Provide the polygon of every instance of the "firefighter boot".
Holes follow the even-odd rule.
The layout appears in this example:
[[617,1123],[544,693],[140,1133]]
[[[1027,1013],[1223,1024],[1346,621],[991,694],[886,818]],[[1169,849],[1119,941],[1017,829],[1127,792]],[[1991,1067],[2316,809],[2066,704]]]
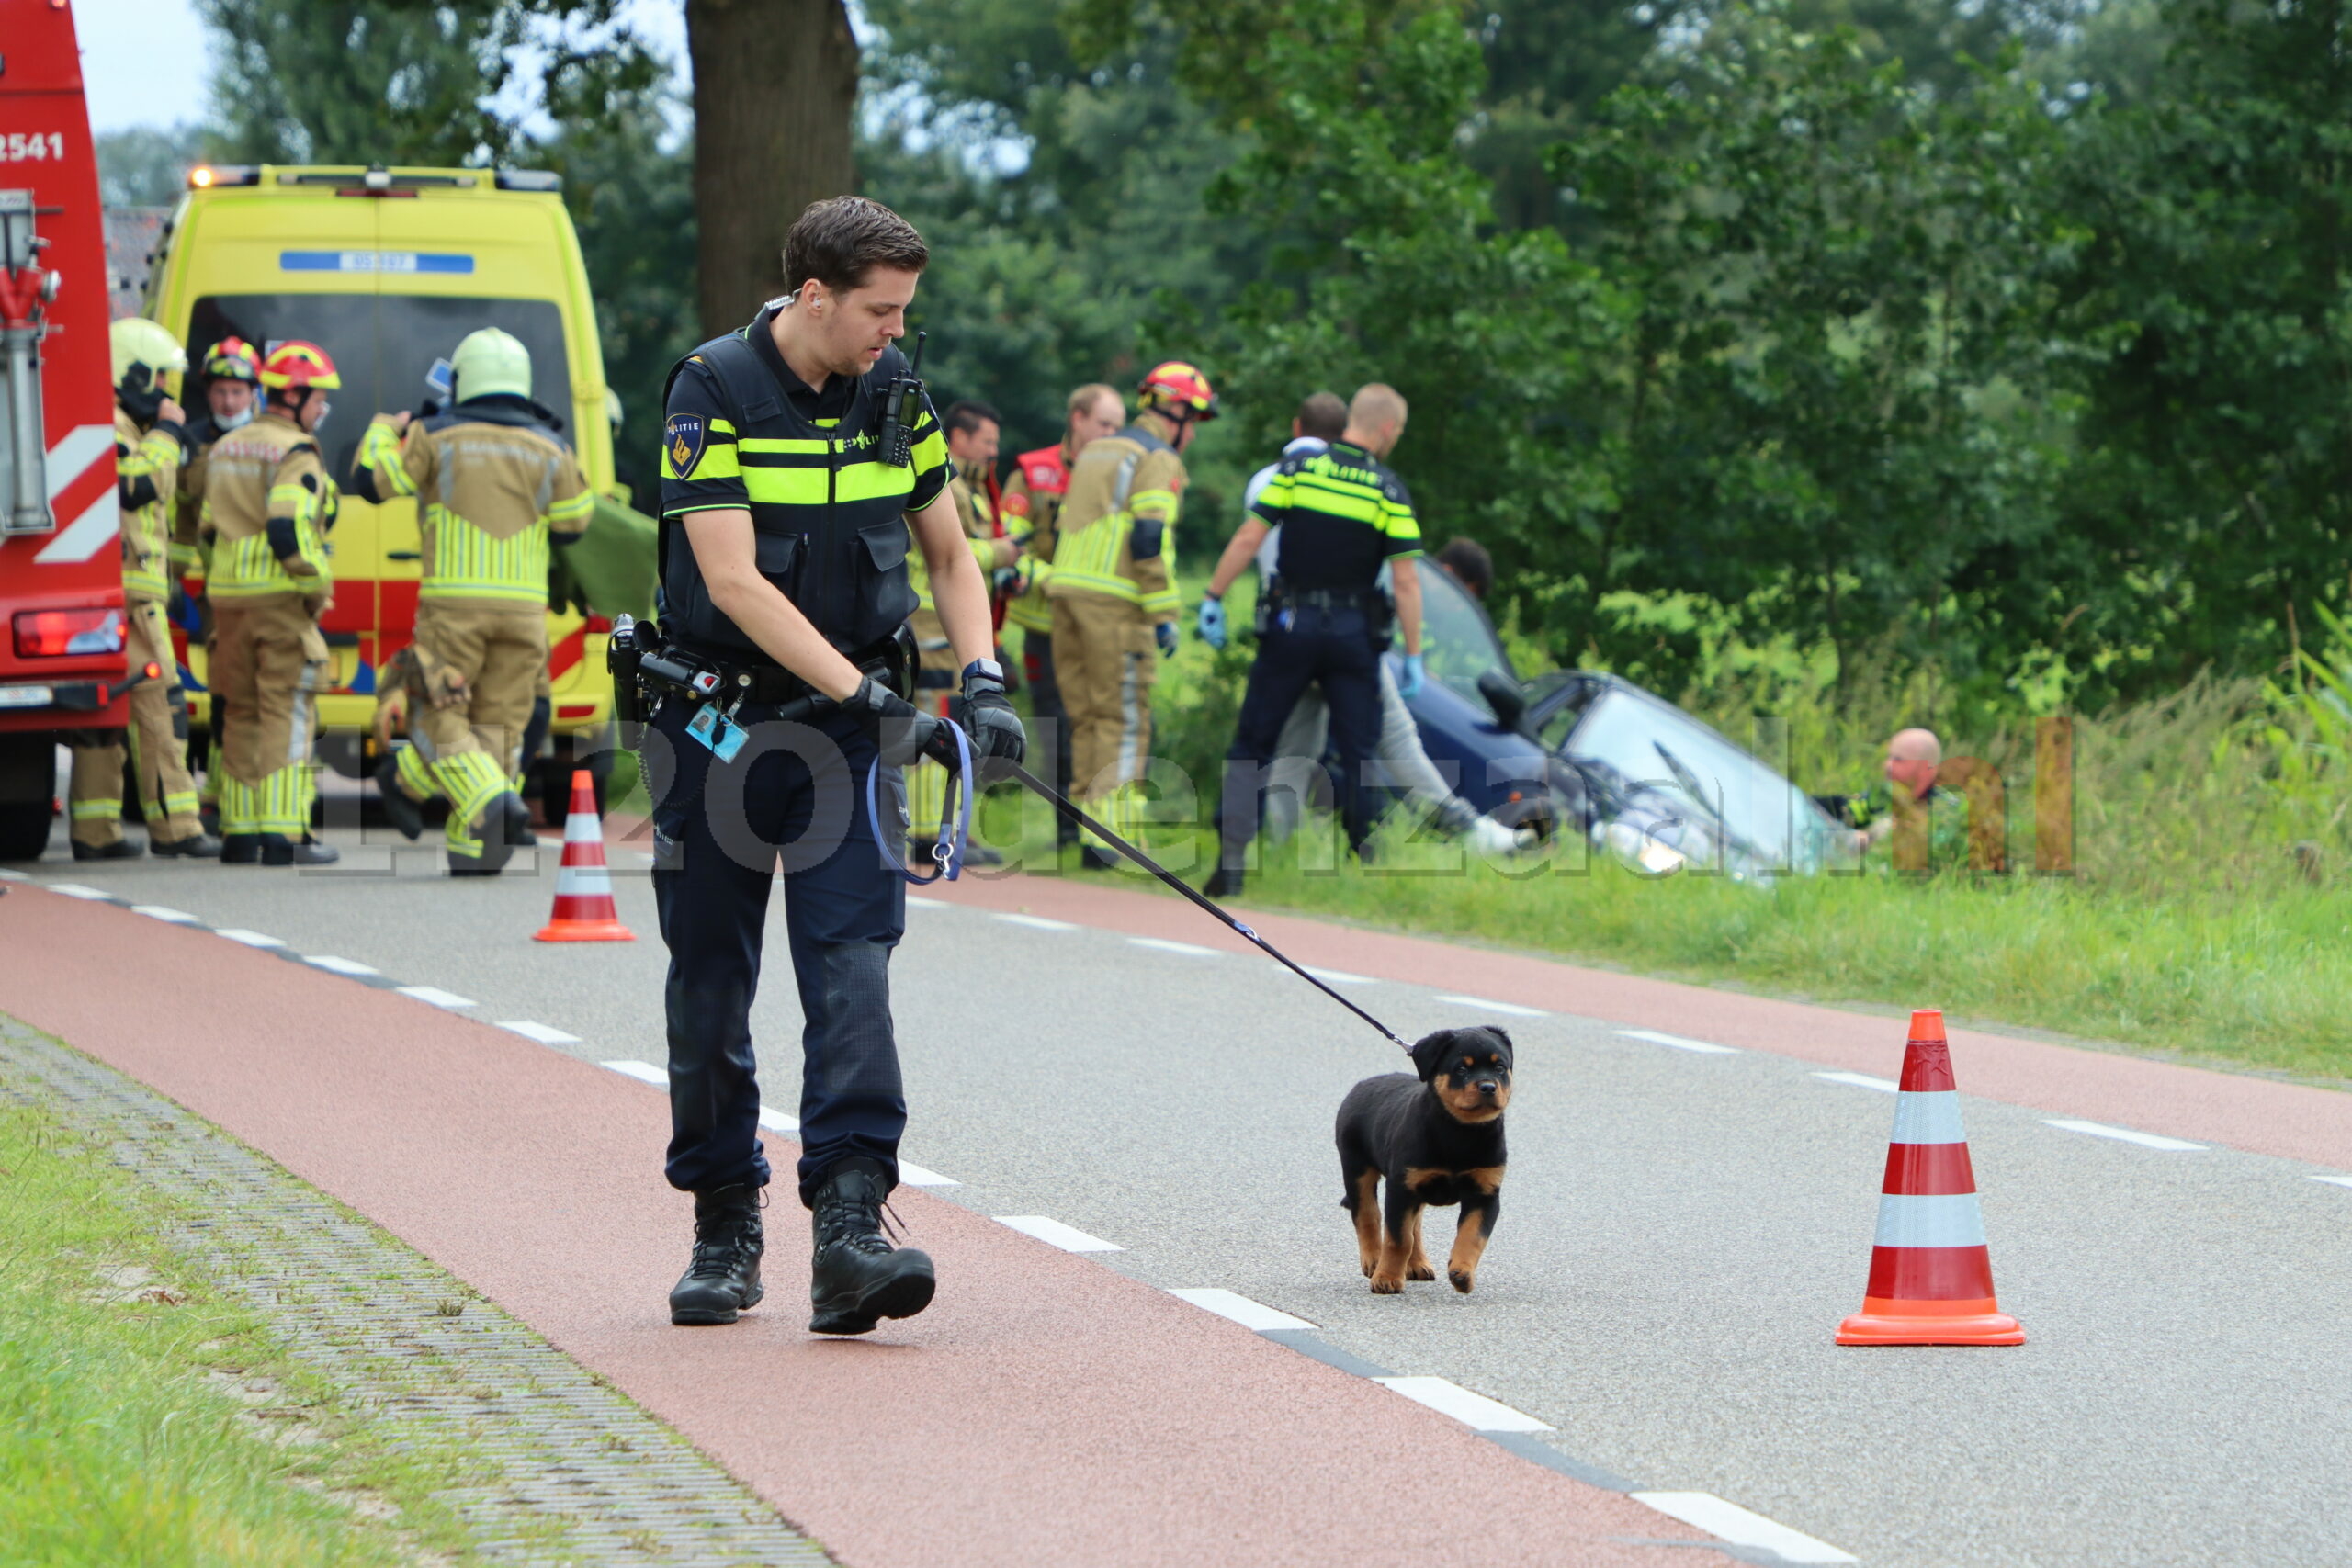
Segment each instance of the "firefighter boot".
[[917,1249],[894,1247],[881,1232],[889,1175],[877,1160],[854,1156],[835,1163],[826,1170],[813,1204],[812,1334],[856,1335],[871,1331],[882,1317],[901,1318],[919,1314],[930,1303],[935,1291],[935,1270],[928,1255]]
[[682,1326],[734,1324],[741,1311],[757,1304],[764,1295],[758,1270],[764,1244],[757,1189],[743,1183],[695,1193],[695,1241],[688,1269],[669,1294],[672,1322]]
[[469,856],[452,845],[446,853],[451,876],[485,876],[497,874],[507,863],[514,847],[537,842],[531,829],[529,807],[511,790],[499,793],[483,807],[478,819],[480,853]]
[[393,755],[387,757],[375,773],[374,778],[389,820],[405,839],[413,841],[420,838],[424,826],[421,803],[408,793],[401,783],[399,758]]
[[224,837],[221,862],[225,864],[259,864],[262,859],[262,834],[249,833],[230,833]]
[[94,845],[76,840],[71,842],[72,858],[76,862],[138,858],[145,852],[141,843],[128,838],[122,838],[104,845]]
[[260,863],[266,866],[319,866],[337,863],[340,852],[304,834],[298,838],[283,834],[266,833],[260,835]]
[[199,859],[217,858],[222,853],[222,840],[200,829],[197,833],[175,840],[153,839],[151,832],[150,851],[153,855],[165,858],[176,857]]

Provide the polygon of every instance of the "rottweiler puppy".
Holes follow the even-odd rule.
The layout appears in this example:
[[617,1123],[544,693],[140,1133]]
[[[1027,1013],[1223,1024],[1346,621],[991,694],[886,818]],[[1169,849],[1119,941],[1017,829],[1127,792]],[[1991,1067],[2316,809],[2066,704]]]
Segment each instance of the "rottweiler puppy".
[[1351,1089],[1339,1111],[1335,1133],[1344,1179],[1341,1204],[1353,1216],[1362,1268],[1374,1293],[1400,1293],[1405,1280],[1433,1280],[1436,1275],[1422,1247],[1421,1214],[1425,1205],[1461,1205],[1447,1279],[1459,1292],[1471,1292],[1479,1261],[1499,1213],[1499,1190],[1507,1165],[1502,1117],[1512,1092],[1513,1045],[1503,1029],[1477,1027],[1440,1031],[1419,1041],[1411,1053],[1419,1081],[1396,1073],[1364,1079]]

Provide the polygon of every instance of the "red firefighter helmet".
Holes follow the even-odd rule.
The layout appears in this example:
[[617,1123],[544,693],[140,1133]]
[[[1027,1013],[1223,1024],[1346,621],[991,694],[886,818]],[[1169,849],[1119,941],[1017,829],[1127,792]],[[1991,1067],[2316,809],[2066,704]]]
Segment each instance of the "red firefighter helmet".
[[319,346],[302,340],[288,340],[270,352],[259,368],[260,384],[272,389],[339,389],[340,379],[331,357]]
[[1205,376],[1189,362],[1169,361],[1155,367],[1138,385],[1138,401],[1142,407],[1158,411],[1182,421],[1216,419],[1221,412],[1214,390]]
[[229,336],[215,344],[207,351],[202,363],[203,373],[209,380],[229,380],[256,385],[261,378],[262,360],[258,353],[249,343],[236,336]]

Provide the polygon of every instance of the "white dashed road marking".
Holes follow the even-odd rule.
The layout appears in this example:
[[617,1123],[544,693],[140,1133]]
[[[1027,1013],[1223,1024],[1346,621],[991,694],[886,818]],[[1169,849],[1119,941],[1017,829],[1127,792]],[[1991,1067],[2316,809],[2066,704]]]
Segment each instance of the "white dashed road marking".
[[216,928],[215,934],[239,943],[259,949],[280,948],[286,945],[281,940],[259,932],[239,928]]
[[1811,1075],[1825,1081],[1891,1093],[1899,1092],[1899,1084],[1895,1081],[1857,1073],[1840,1072],[1816,1072]]
[[1216,950],[1172,940],[1131,936],[1126,940],[1134,945],[1186,956],[1209,957],[1220,956]]
[[1629,1495],[1657,1511],[1736,1545],[1761,1548],[1775,1552],[1785,1562],[1808,1564],[1853,1563],[1859,1559],[1814,1538],[1709,1494],[1690,1492],[1634,1492]]
[[[668,1076],[665,1070],[651,1064],[635,1060],[611,1060],[600,1064],[607,1068],[623,1075],[665,1089],[668,1086]],[[508,1024],[499,1026],[514,1030],[514,1025]]]
[[[797,1119],[783,1112],[771,1110],[763,1105],[760,1110],[757,1119],[759,1125],[771,1131],[790,1134],[797,1134],[801,1125]],[[663,1081],[666,1088],[666,1076]]]
[[2315,1176],[2312,1179],[2352,1189],[2352,1176]]
[[1371,1380],[1481,1432],[1547,1432],[1555,1429],[1549,1425],[1439,1376],[1384,1376]]
[[181,910],[157,905],[135,905],[130,907],[131,912],[168,923],[189,925],[202,925],[198,917]]
[[1306,973],[1317,978],[1331,984],[1372,984],[1378,983],[1374,977],[1364,976],[1348,972],[1308,965],[1301,965]]
[[1470,996],[1441,994],[1435,999],[1440,1001],[1458,1005],[1473,1007],[1515,1016],[1538,1017],[1547,1016],[1544,1010]]
[[370,965],[333,955],[305,955],[304,963],[339,974],[351,976],[378,975],[381,972]]
[[1184,1301],[1258,1332],[1314,1329],[1317,1325],[1235,1292],[1218,1288],[1189,1288],[1170,1290],[1170,1293]]
[[1125,1250],[1121,1247],[1096,1237],[1044,1215],[994,1216],[1001,1224],[1069,1252],[1103,1252]]
[[2204,1145],[2086,1121],[2069,1119],[2051,1119],[2045,1123],[2064,1130],[2130,1143],[2151,1148],[2171,1151],[2200,1151],[2206,1148]]
[[[901,1158],[898,1162],[899,1179],[903,1184],[919,1187],[949,1187],[961,1185],[958,1181]],[[1102,1243],[1102,1247],[1112,1250],[1119,1249]]]
[[1615,1032],[1620,1035],[1688,1052],[1705,1054],[1741,1054],[1736,1048],[1644,1029],[1621,1029]]
[[951,907],[948,901],[917,896],[910,894],[906,896],[905,902],[910,908],[946,908]]
[[480,1005],[473,1000],[433,986],[414,985],[394,987],[399,993],[446,1010],[464,1009]]
[[1042,931],[1076,931],[1081,928],[1072,923],[1023,914],[1011,913],[998,913],[993,919]]
[[44,885],[50,891],[82,899],[96,901],[111,901],[111,896],[101,890],[78,884],[65,883],[49,883]]
[[555,1045],[582,1043],[581,1038],[547,1025],[531,1021],[506,1021],[498,1022],[495,1026],[519,1034],[542,1043]]

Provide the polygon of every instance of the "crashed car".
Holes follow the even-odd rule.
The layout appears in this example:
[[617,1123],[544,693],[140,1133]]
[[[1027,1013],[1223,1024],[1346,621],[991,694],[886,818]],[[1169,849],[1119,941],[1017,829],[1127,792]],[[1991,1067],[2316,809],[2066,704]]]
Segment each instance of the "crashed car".
[[1421,558],[1424,658],[1428,679],[1409,705],[1429,757],[1471,806],[1509,824],[1532,828],[1547,840],[1576,833],[1645,874],[1663,876],[1689,868],[1758,882],[1784,874],[1812,874],[1851,860],[1853,836],[1776,771],[1690,715],[1619,676],[1560,670],[1522,680],[1481,606],[1447,571]]

